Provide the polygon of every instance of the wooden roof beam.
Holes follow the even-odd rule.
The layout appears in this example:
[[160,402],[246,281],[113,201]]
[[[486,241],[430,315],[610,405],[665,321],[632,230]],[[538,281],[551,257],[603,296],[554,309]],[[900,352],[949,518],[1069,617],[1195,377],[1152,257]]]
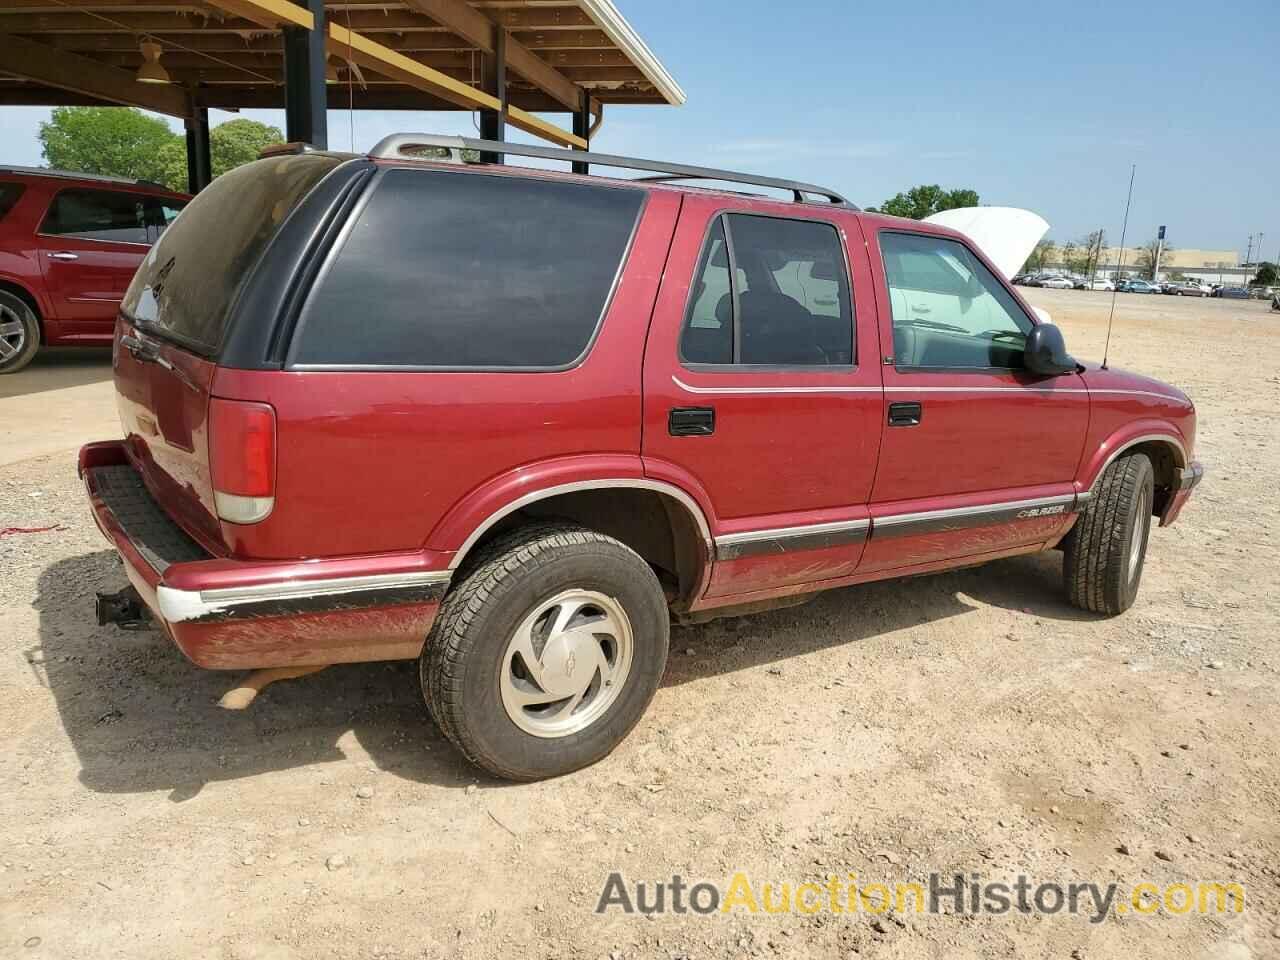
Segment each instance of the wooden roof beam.
[[[467,40],[488,55],[494,51],[496,31],[504,28],[462,0],[402,0],[411,8],[429,17],[437,23]],[[572,110],[577,109],[581,101],[582,89],[558,70],[540,58],[516,38],[509,34],[506,43],[506,66]]]
[[[467,109],[499,110],[502,106],[498,99],[463,82],[329,20],[327,48],[331,55],[350,60],[379,74],[425,91]],[[509,103],[508,108],[508,122],[524,131],[562,145],[586,148],[586,141]]]
[[230,14],[243,18],[263,27],[274,29],[290,26],[302,27],[308,30],[314,29],[314,16],[308,9],[288,0],[203,0],[209,5]]
[[132,73],[71,53],[8,34],[0,34],[0,71],[53,87],[111,102],[184,118],[191,115],[191,106],[186,94],[177,87],[138,83]]

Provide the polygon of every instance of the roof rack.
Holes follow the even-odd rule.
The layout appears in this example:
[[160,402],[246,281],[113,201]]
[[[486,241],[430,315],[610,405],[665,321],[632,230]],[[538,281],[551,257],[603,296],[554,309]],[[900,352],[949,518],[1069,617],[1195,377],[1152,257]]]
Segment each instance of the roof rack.
[[656,172],[662,176],[637,178],[646,181],[669,180],[714,180],[754,185],[789,191],[797,203],[807,202],[806,195],[821,197],[831,203],[858,209],[837,192],[828,188],[801,182],[717,169],[561,148],[544,147],[525,144],[450,136],[402,133],[386,136],[370,151],[369,157],[379,159],[406,159],[406,151],[432,149],[440,153],[440,159],[469,164],[484,162],[473,157],[494,153],[636,170]]
[[0,173],[12,173],[72,179],[76,179],[146,186],[167,190],[164,185],[153,181],[124,177],[54,169],[6,164],[0,164]]

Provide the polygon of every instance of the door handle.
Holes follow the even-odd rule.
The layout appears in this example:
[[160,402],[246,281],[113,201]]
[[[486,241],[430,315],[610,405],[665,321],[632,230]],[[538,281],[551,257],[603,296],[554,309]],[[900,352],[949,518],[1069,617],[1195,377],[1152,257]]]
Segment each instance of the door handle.
[[671,436],[707,436],[714,434],[715,424],[715,411],[713,407],[680,407],[669,410],[668,429]]
[[888,426],[914,426],[920,424],[922,417],[922,402],[898,402],[890,403],[888,409]]
[[73,261],[78,259],[78,255],[74,253],[66,251],[57,251],[49,254],[50,258],[65,261]]

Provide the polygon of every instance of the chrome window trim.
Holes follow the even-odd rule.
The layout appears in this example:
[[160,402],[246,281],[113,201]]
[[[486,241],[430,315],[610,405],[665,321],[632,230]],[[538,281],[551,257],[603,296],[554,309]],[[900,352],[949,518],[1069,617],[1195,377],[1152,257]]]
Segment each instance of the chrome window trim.
[[706,518],[697,502],[680,488],[668,483],[640,478],[612,478],[561,484],[529,492],[515,499],[492,513],[472,532],[454,554],[448,569],[455,570],[478,540],[495,524],[512,513],[535,502],[561,494],[600,489],[639,489],[666,495],[678,501],[690,514],[697,525],[709,558],[714,556],[714,544]]
[[[995,386],[817,386],[739,386],[707,387],[690,385],[672,374],[672,381],[679,389],[692,394],[723,394],[728,395],[838,393],[871,393],[882,392],[888,394],[953,393],[1031,393],[1037,396],[1048,397],[1060,394],[1113,394],[1156,397],[1161,399],[1183,402],[1183,398],[1151,391],[1113,389],[1091,390],[1084,388],[1064,388],[1029,385]],[[857,367],[813,367],[808,368],[785,368],[787,372],[799,373],[828,371],[847,374]],[[750,365],[735,365],[736,373],[753,373]]]

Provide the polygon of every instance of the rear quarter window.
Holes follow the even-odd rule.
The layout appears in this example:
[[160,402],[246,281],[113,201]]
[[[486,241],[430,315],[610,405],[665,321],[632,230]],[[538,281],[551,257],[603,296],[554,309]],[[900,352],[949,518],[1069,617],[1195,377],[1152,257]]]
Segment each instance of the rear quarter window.
[[646,193],[642,190],[520,177],[393,168],[384,172],[313,290],[304,309],[290,364],[296,367],[318,366],[459,369],[559,369],[578,362],[592,342],[626,253]]
[[0,221],[11,211],[25,191],[25,184],[10,182],[0,182]]

